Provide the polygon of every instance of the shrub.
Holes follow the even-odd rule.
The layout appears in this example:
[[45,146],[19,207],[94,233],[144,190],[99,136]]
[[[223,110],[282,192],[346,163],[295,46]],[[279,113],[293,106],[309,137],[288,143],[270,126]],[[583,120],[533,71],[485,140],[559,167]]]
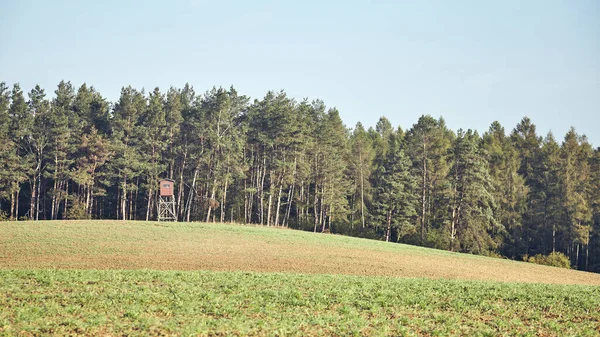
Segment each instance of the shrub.
[[68,209],[68,219],[75,220],[88,219],[90,218],[86,211],[85,202],[82,201],[78,199],[74,199],[72,203],[71,208]]
[[523,260],[528,262],[533,263],[570,269],[570,261],[568,257],[562,253],[558,252],[553,252],[548,255],[537,254],[537,255],[531,257],[526,255],[523,258]]

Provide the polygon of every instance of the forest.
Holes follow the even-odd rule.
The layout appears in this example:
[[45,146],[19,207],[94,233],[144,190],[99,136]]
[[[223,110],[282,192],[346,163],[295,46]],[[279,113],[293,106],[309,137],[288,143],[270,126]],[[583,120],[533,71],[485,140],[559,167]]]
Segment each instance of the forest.
[[558,141],[551,133],[539,135],[534,122],[525,116],[511,131],[494,121],[483,135],[473,130],[450,130],[442,117],[423,116],[407,129],[393,126],[384,116],[368,130],[359,122],[352,129],[345,126],[338,111],[318,99],[297,101],[283,91],[267,93],[262,99],[252,99],[231,88],[214,88],[199,94],[188,84],[180,88],[147,91],[123,86],[117,102],[109,102],[99,91],[85,84],[76,89],[70,82],[61,81],[51,96],[37,85],[27,93],[17,84],[0,83],[0,220],[111,219],[134,220],[156,220],[159,178],[174,179],[177,221],[231,222],[277,226],[385,240],[461,252],[521,260],[538,254],[564,253],[574,269],[600,272],[600,151],[572,128]]

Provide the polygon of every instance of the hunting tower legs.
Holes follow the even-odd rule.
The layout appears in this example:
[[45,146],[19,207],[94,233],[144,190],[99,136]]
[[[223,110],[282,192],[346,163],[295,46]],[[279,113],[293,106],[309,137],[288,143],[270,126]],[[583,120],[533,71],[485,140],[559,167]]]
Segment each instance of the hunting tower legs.
[[158,221],[177,221],[176,210],[176,204],[174,196],[159,196],[158,205]]

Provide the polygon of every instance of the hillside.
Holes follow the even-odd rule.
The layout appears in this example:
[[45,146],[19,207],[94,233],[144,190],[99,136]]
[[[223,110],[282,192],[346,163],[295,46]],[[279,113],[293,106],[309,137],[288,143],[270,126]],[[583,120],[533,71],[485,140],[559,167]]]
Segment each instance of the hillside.
[[99,221],[45,221],[41,222],[0,222],[0,268],[11,269],[51,268],[68,269],[139,269],[280,272],[323,274],[340,274],[374,276],[415,277],[513,282],[600,285],[600,275],[590,273],[472,255],[455,253],[412,246],[334,235],[310,233],[285,229],[224,224]]

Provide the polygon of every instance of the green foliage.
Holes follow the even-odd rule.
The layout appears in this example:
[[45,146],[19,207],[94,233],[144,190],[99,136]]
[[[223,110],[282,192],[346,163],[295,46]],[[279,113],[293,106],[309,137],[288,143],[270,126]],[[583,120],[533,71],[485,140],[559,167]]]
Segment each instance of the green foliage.
[[452,194],[450,226],[451,249],[459,248],[460,251],[470,252],[478,254],[484,254],[497,248],[496,243],[492,238],[492,234],[502,230],[492,212],[496,207],[495,200],[491,192],[493,188],[488,166],[483,154],[478,145],[480,140],[478,134],[469,130],[465,132],[459,130],[453,153],[453,165],[451,171],[451,182],[453,190]]
[[365,277],[333,275],[269,274],[245,272],[85,270],[0,270],[0,307],[0,324],[3,334],[94,335],[104,334],[145,335],[286,335],[294,336],[325,335],[396,336],[400,335],[489,336],[503,335],[592,336],[597,334],[597,323],[600,319],[597,306],[600,301],[600,292],[597,287],[477,282],[405,278]]
[[87,209],[85,202],[82,201],[78,199],[74,199],[76,200],[73,200],[71,206],[68,210],[67,218],[70,220],[74,220],[89,219],[90,215],[88,214]]
[[437,229],[444,227],[448,217],[448,201],[450,197],[449,171],[451,162],[449,157],[453,141],[455,137],[454,133],[446,128],[443,118],[437,119],[427,115],[422,117],[406,132],[406,151],[413,164],[412,173],[418,179],[419,189],[418,220],[420,228],[420,244],[425,245],[430,245],[427,232],[432,228]]
[[389,133],[387,137],[388,142],[387,149],[387,153],[379,165],[374,175],[376,184],[377,185],[374,198],[374,206],[377,217],[379,223],[387,224],[386,234],[385,235],[386,241],[390,240],[392,228],[396,231],[396,237],[400,240],[401,238],[414,236],[417,231],[415,224],[417,215],[416,210],[417,199],[415,197],[415,193],[417,186],[417,181],[410,173],[411,163],[409,158],[404,153],[401,147],[401,136],[394,133]]
[[538,254],[534,256],[529,256],[525,255],[523,258],[524,261],[532,263],[570,269],[570,261],[568,257],[562,253],[558,252],[553,252],[547,255]]
[[441,117],[423,116],[405,132],[384,117],[367,130],[359,122],[351,132],[344,124],[339,111],[318,99],[297,101],[282,91],[269,93],[252,102],[233,88],[214,88],[198,96],[190,84],[163,92],[156,88],[148,93],[126,86],[113,104],[87,83],[75,89],[69,81],[60,81],[50,101],[41,87],[36,86],[25,96],[20,86],[0,83],[0,208],[12,219],[68,219],[72,200],[82,200],[88,218],[155,219],[158,178],[174,178],[177,220],[254,223],[377,238],[477,254],[501,254],[514,259],[525,254],[547,254],[555,250],[568,256],[576,269],[600,270],[600,182],[598,153],[584,136],[570,130],[559,144],[551,134],[542,139],[532,121],[525,116],[507,136],[505,129],[496,121],[481,138],[476,132],[452,132]]

